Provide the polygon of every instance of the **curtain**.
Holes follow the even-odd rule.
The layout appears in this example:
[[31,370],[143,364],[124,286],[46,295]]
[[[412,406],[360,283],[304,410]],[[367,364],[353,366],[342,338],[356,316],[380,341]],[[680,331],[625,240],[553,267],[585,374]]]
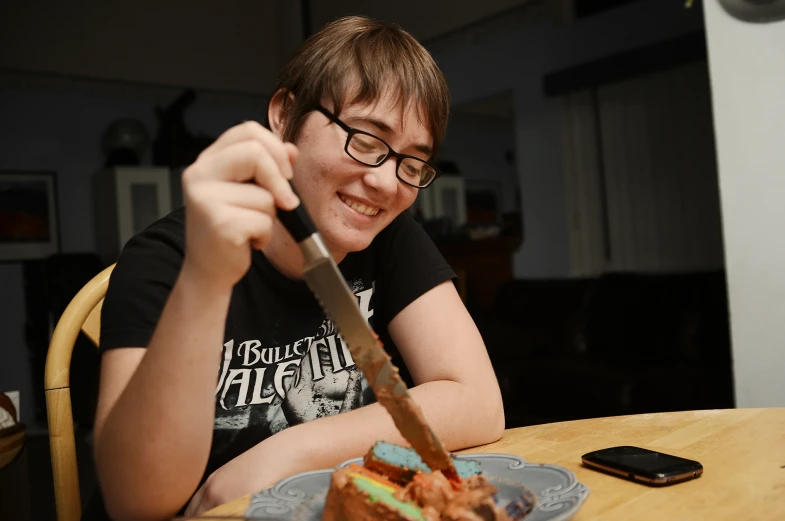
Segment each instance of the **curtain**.
[[567,199],[571,226],[571,255],[574,275],[591,275],[607,271],[666,272],[718,269],[723,266],[723,254],[720,209],[707,66],[705,62],[696,63],[566,95],[565,106]]

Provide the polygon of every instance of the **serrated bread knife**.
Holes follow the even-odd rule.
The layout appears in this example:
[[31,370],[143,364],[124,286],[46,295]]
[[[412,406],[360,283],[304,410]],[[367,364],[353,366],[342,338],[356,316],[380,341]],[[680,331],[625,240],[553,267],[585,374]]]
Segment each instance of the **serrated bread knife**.
[[428,425],[420,408],[412,399],[396,368],[367,321],[362,314],[355,296],[351,291],[302,203],[295,210],[287,211],[278,209],[278,218],[296,241],[304,256],[304,278],[328,316],[332,321],[375,394],[378,402],[386,408],[399,431],[432,470],[440,470],[451,481],[458,482],[459,478],[451,459],[434,433]]

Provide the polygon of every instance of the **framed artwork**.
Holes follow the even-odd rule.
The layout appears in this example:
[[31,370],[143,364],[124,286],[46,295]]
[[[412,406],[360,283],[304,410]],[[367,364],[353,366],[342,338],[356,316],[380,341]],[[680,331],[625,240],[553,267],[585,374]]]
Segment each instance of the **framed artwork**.
[[440,218],[448,218],[453,226],[460,226],[466,223],[466,207],[464,197],[464,180],[461,176],[441,176],[429,187],[418,192],[417,198],[410,209],[411,213],[425,220],[430,220]]
[[[116,261],[124,245],[135,235],[157,220],[171,212],[172,208],[172,199],[171,186],[174,175],[167,167],[134,166],[132,167],[116,167],[98,171],[93,176],[93,193],[98,251],[105,263],[110,263]],[[179,175],[176,184],[179,186]]]
[[56,172],[26,171],[0,171],[0,262],[20,261],[44,258],[59,251],[60,247],[56,193]]
[[454,227],[458,227],[463,226],[467,222],[464,178],[456,175],[444,175],[435,181],[427,190],[432,198],[432,202],[433,212],[435,217],[448,217]]

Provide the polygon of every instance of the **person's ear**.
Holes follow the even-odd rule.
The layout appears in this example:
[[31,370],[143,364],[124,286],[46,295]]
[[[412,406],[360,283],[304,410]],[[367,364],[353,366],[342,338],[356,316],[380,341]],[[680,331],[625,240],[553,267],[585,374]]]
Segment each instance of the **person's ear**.
[[283,139],[284,134],[290,113],[294,103],[294,96],[292,92],[284,89],[279,89],[273,96],[268,106],[268,120],[271,130],[278,138]]

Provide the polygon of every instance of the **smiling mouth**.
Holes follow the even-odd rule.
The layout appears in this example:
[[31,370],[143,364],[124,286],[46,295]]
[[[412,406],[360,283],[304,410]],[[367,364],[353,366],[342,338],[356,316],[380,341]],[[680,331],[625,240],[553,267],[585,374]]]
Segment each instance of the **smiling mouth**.
[[364,204],[356,201],[339,193],[338,195],[341,201],[346,205],[361,214],[368,216],[374,216],[378,214],[380,210],[379,208],[371,207]]

